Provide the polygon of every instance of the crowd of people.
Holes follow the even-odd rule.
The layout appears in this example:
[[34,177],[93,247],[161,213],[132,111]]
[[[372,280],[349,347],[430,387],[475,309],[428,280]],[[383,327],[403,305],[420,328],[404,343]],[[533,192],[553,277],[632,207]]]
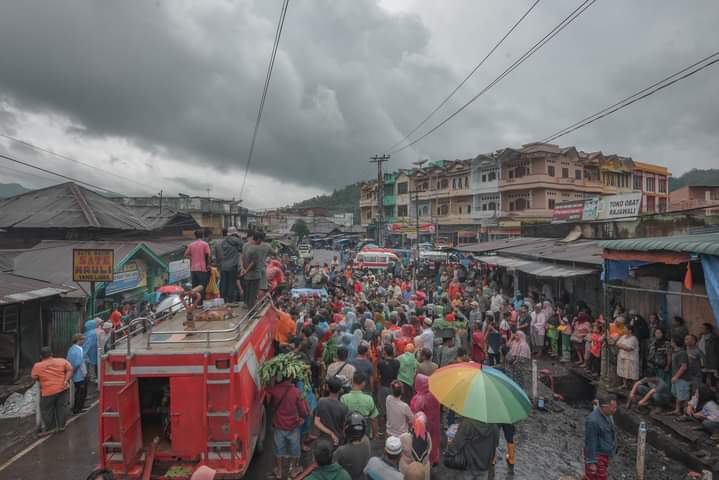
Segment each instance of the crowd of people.
[[[210,244],[198,236],[185,252],[191,263],[193,287],[211,284],[211,270],[218,270],[220,296],[231,301],[243,301],[250,309],[265,292],[272,292],[280,320],[275,340],[277,353],[293,351],[308,364],[311,372],[310,386],[288,380],[269,388],[276,461],[275,478],[346,479],[429,479],[433,468],[459,451],[463,459],[462,478],[489,478],[495,466],[500,435],[507,443],[505,460],[511,473],[515,464],[514,425],[490,425],[458,415],[440,404],[429,389],[429,379],[439,368],[458,362],[471,361],[500,368],[527,390],[532,358],[544,357],[586,369],[587,375],[598,377],[603,370],[614,388],[626,388],[630,405],[669,409],[681,418],[700,420],[702,427],[719,440],[719,406],[710,387],[716,387],[719,368],[719,340],[710,323],[700,337],[689,334],[682,318],[675,317],[670,329],[665,327],[656,313],[647,318],[616,304],[609,320],[580,300],[572,303],[566,291],[554,299],[537,291],[508,290],[503,271],[473,263],[436,263],[422,269],[424,275],[413,275],[412,265],[397,263],[385,271],[359,272],[336,257],[325,265],[305,265],[307,284],[325,289],[323,294],[291,295],[292,263],[287,257],[268,260],[272,253],[261,232],[254,232],[244,243],[236,231],[228,231],[224,237]],[[48,432],[64,429],[65,419],[59,408],[68,386],[75,386],[74,412],[82,411],[88,366],[98,363],[86,355],[97,348],[82,348],[87,338],[78,334],[65,360],[52,357],[48,350],[35,370],[55,374],[51,381],[34,371],[41,384],[43,417]],[[613,453],[615,397],[602,400],[587,421],[585,460],[587,478],[606,478],[606,466]],[[108,320],[87,326],[96,333],[91,342],[102,342],[118,321],[112,314]],[[372,457],[371,440],[384,438],[384,455]],[[301,467],[301,452],[313,452],[314,462],[310,469]]]

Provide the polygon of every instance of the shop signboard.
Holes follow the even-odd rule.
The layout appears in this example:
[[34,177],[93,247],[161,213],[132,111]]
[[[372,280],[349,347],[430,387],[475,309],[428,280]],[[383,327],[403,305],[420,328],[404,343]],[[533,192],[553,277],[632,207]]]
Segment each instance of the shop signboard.
[[138,260],[134,260],[126,263],[121,271],[115,273],[113,281],[105,286],[105,294],[110,295],[147,286],[147,281],[146,268],[142,262]]
[[[417,225],[410,223],[392,223],[386,225],[389,232],[396,234],[405,234],[416,233],[417,229]],[[435,229],[434,224],[430,223],[419,223],[419,229],[420,233],[434,233]]]
[[552,223],[562,223],[582,220],[582,216],[585,204],[584,200],[574,201],[564,202],[556,204],[553,214]]
[[642,192],[633,192],[630,193],[615,195],[604,198],[599,203],[597,211],[597,220],[613,219],[631,217],[636,217],[639,213],[642,197]]
[[635,217],[639,214],[642,198],[642,192],[633,192],[629,193],[609,196],[602,198],[591,198],[580,200],[560,203],[555,206],[552,223],[559,223],[581,221],[608,220],[622,218]]
[[188,258],[180,260],[169,262],[169,270],[168,283],[172,284],[177,282],[191,277],[190,266],[190,262]]
[[114,253],[113,249],[73,249],[73,281],[78,282],[104,282],[113,281]]

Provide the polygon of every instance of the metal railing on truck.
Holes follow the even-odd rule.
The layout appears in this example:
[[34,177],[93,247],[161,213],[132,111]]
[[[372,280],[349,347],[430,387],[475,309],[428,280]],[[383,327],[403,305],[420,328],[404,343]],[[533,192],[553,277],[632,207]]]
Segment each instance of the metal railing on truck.
[[[132,352],[132,339],[139,334],[146,334],[145,348],[149,350],[155,345],[182,344],[204,344],[209,347],[213,343],[236,341],[252,323],[252,318],[266,306],[271,303],[270,296],[266,295],[255,304],[238,322],[235,326],[223,329],[189,330],[166,330],[158,332],[153,332],[154,327],[161,323],[163,319],[173,316],[179,312],[172,312],[170,308],[166,314],[159,316],[152,315],[133,319],[130,323],[112,332],[109,349],[114,349],[124,342],[126,343],[128,357]],[[185,335],[185,338],[158,340],[153,340],[153,335]],[[218,339],[217,335],[225,335]]]

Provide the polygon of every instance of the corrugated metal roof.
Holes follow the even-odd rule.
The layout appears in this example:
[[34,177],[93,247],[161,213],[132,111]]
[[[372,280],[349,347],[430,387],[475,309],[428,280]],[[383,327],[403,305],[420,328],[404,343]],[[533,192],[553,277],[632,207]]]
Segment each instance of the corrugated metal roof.
[[0,228],[34,228],[38,229],[61,228],[67,229],[82,228],[92,228],[122,230],[150,230],[149,226],[140,218],[125,207],[93,191],[70,182],[37,190],[0,200]]
[[480,257],[474,257],[480,262],[489,264],[494,265],[502,266],[510,269],[514,269],[518,267],[523,265],[532,263],[531,261],[508,257],[500,256],[484,256]]
[[668,251],[715,255],[719,255],[719,233],[707,233],[705,234],[668,236],[666,237],[655,237],[602,241],[597,243],[600,247],[609,250],[648,251]]
[[73,288],[54,284],[47,282],[10,273],[0,272],[0,305],[7,305],[15,303],[19,303],[66,293],[75,289]]
[[511,238],[491,241],[471,244],[456,248],[456,250],[464,252],[472,253],[491,252],[508,248],[535,243],[548,240],[544,238],[522,237]]
[[597,241],[586,241],[562,242],[557,239],[538,239],[539,241],[514,247],[502,249],[501,252],[504,255],[520,255],[529,257],[539,260],[553,260],[565,263],[578,263],[592,265],[600,265],[604,262],[601,256],[602,252],[602,248],[598,246]]
[[144,221],[149,228],[156,230],[168,227],[177,227],[186,230],[194,230],[202,228],[197,222],[191,214],[179,211],[166,207],[161,208],[153,206],[134,206],[130,207],[123,207]]
[[[13,273],[58,284],[75,285],[72,278],[72,249],[77,248],[99,249],[104,248],[113,249],[116,265],[141,244],[146,243],[139,241],[117,242],[95,241],[60,241],[50,240],[41,242],[32,248],[24,251],[15,256]],[[82,287],[89,291],[89,283],[81,283]]]
[[517,269],[526,273],[539,277],[562,278],[586,275],[592,274],[596,274],[599,270],[588,268],[579,268],[556,264],[538,261],[533,261],[517,266]]

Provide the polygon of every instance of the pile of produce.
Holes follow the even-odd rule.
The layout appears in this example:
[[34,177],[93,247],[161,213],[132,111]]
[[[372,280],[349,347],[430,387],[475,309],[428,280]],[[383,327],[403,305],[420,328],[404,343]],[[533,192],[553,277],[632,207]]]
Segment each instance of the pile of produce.
[[284,354],[280,354],[265,362],[259,367],[259,375],[260,381],[263,387],[269,386],[289,379],[293,381],[303,381],[305,385],[309,384],[310,367],[299,357],[293,352]]
[[443,318],[435,320],[432,326],[433,330],[456,329],[467,329],[467,323],[462,320],[448,321]]

